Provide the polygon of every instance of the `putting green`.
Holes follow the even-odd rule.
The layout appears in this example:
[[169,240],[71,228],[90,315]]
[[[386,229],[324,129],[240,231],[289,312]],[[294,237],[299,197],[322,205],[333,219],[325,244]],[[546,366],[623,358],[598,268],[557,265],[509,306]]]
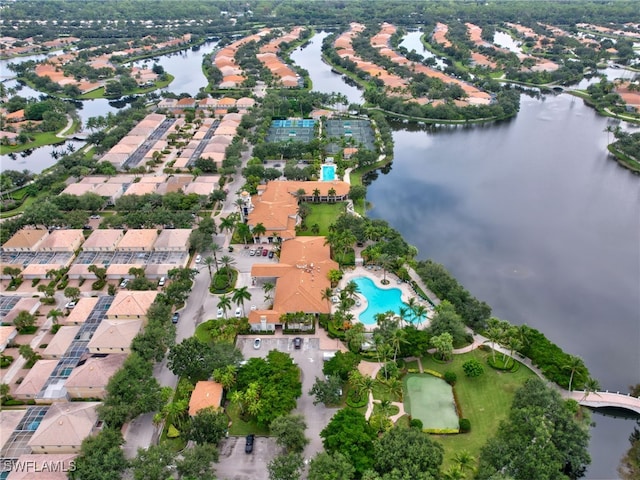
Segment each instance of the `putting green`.
[[456,429],[460,426],[455,407],[455,403],[451,386],[442,379],[428,374],[412,374],[405,377],[405,388],[404,405],[405,409],[412,417],[422,420],[424,429]]

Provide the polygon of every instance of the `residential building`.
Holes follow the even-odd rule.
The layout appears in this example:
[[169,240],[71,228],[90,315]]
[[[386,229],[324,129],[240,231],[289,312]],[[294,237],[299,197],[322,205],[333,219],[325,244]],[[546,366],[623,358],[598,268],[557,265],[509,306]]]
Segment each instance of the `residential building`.
[[153,250],[153,246],[158,236],[158,231],[155,229],[131,229],[126,232],[118,244],[115,250],[122,251],[137,251],[141,252]]
[[54,230],[43,240],[39,246],[38,250],[45,252],[73,252],[79,249],[84,241],[83,229],[69,229],[67,230]]
[[58,453],[79,453],[82,442],[85,438],[96,433],[100,427],[96,408],[100,404],[96,402],[74,402],[72,403],[56,403],[50,407],[28,444],[33,453],[53,454]]
[[41,243],[50,234],[46,229],[30,228],[23,228],[17,232],[6,242],[2,246],[3,251],[8,252],[15,252],[36,251]]
[[92,337],[87,346],[90,353],[95,354],[118,354],[122,353],[131,354],[130,346],[136,335],[141,332],[144,326],[143,320],[113,320],[105,317],[101,322]]
[[94,230],[86,240],[82,246],[83,251],[93,251],[97,252],[102,251],[115,251],[118,244],[124,235],[124,230],[120,229],[100,229],[98,230]]
[[127,354],[110,354],[105,356],[93,356],[81,361],[71,373],[65,383],[65,388],[70,398],[97,398],[104,399],[106,392],[106,387],[110,379],[122,366],[127,357]]
[[61,326],[60,328],[53,338],[49,343],[42,353],[42,357],[46,359],[58,359],[62,358],[80,331],[80,326],[75,325],[73,326]]
[[49,378],[58,363],[58,360],[52,359],[44,359],[42,360],[38,360],[28,372],[20,384],[13,392],[13,396],[18,399],[25,400],[34,399]]
[[81,297],[78,301],[73,309],[71,309],[69,315],[65,317],[61,317],[58,322],[62,325],[83,325],[97,304],[99,300],[97,297]]
[[187,252],[189,248],[189,237],[191,233],[191,229],[166,229],[161,231],[156,240],[153,247],[155,251],[170,252]]
[[106,317],[113,320],[134,319],[142,319],[146,322],[147,311],[158,295],[158,291],[120,291],[115,297],[110,307],[106,313]]
[[10,345],[13,340],[17,335],[17,328],[13,325],[0,325],[0,353],[4,352],[8,345]]
[[219,383],[212,381],[199,381],[192,392],[189,404],[189,415],[193,416],[197,414],[197,412],[205,408],[213,407],[215,409],[220,408],[223,394],[223,386]]

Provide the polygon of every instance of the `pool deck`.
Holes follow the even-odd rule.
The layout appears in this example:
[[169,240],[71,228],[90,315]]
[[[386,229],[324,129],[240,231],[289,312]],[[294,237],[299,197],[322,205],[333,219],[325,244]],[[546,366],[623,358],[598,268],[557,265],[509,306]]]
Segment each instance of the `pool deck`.
[[[418,328],[425,328],[429,326],[429,321],[434,314],[434,309],[430,304],[419,297],[415,295],[410,285],[405,282],[400,281],[393,273],[386,272],[386,278],[390,283],[387,285],[383,285],[384,273],[382,269],[359,266],[345,271],[342,279],[339,283],[338,287],[343,289],[348,282],[359,277],[366,277],[372,280],[377,287],[386,290],[394,288],[401,290],[401,300],[406,303],[413,297],[416,299],[418,304],[424,305],[427,309],[427,317]],[[359,321],[359,315],[367,309],[368,302],[365,296],[360,293],[357,295],[361,305],[359,306],[354,305],[350,310],[355,319]],[[374,329],[376,325],[364,325],[369,332]],[[337,304],[332,304],[332,314],[337,311]]]

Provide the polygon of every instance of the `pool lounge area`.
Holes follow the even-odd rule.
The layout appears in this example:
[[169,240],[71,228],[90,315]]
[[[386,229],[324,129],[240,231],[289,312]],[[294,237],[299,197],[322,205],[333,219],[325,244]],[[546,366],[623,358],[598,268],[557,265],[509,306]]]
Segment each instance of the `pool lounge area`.
[[[342,289],[349,281],[353,281],[360,287],[357,296],[360,301],[351,310],[356,320],[364,324],[367,330],[372,330],[377,326],[375,318],[376,314],[391,311],[399,314],[400,310],[409,299],[416,296],[408,284],[398,281],[397,277],[387,272],[386,276],[390,283],[382,286],[383,271],[370,269],[363,267],[357,267],[352,270],[345,272],[344,276],[339,285]],[[427,318],[422,323],[422,327],[428,326],[429,320],[433,315],[434,309],[427,303],[419,299],[419,303],[424,303],[428,310]]]

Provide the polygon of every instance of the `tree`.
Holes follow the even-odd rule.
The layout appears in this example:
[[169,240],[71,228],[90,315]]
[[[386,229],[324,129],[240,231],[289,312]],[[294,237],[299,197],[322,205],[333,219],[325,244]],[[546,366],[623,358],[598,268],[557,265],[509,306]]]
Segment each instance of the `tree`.
[[342,352],[338,351],[330,360],[324,362],[323,369],[323,373],[326,375],[335,375],[342,379],[342,381],[346,381],[348,378],[351,371],[357,368],[361,360],[359,356],[352,352]]
[[152,364],[133,352],[125,361],[122,368],[111,377],[106,387],[106,396],[102,405],[98,407],[99,417],[109,426],[113,428],[119,428],[127,421],[134,418],[143,413],[159,410],[164,403],[160,386],[153,374]]
[[536,478],[566,478],[575,479],[581,477],[590,461],[588,450],[590,414],[585,410],[581,410],[577,402],[570,400],[563,400],[558,392],[536,377],[528,380],[515,394],[508,418],[500,424],[497,434],[481,450],[479,466],[476,478],[483,480],[489,479],[499,472],[512,476],[514,480],[522,480]]
[[618,472],[623,480],[634,480],[640,478],[640,420],[636,420],[636,426],[630,436],[629,439],[631,446],[625,455],[621,460],[618,468]]
[[478,360],[474,359],[470,359],[463,364],[463,370],[467,377],[476,378],[484,373],[484,369],[482,365]]
[[229,296],[223,294],[218,298],[217,307],[220,309],[222,309],[224,317],[227,318],[227,311],[231,309],[231,301],[232,303],[231,297],[227,297]]
[[[437,336],[446,332],[452,335],[454,345],[460,345],[464,344],[467,336],[464,323],[461,317],[457,314],[454,306],[448,300],[443,300],[436,308],[436,312],[430,322],[428,330],[429,334],[433,336]],[[414,311],[417,307],[415,304]]]
[[276,437],[276,443],[280,446],[284,448],[287,453],[294,452],[301,453],[309,442],[304,433],[307,427],[303,416],[299,415],[285,415],[277,418],[271,423],[270,430],[271,434]]
[[577,356],[570,356],[566,365],[562,366],[564,370],[570,370],[570,377],[569,381],[568,390],[571,391],[572,389],[572,384],[575,373],[585,367],[583,360]]
[[233,292],[232,297],[233,302],[238,306],[242,305],[242,309],[243,317],[245,312],[244,308],[244,304],[245,300],[247,301],[251,300],[251,294],[248,290],[248,286],[246,286],[235,289]]
[[301,475],[304,464],[303,457],[298,453],[289,453],[277,456],[268,464],[269,480],[299,480]]
[[218,461],[218,449],[213,445],[207,443],[202,445],[197,445],[192,448],[185,449],[182,453],[182,459],[176,462],[176,469],[181,479],[190,480],[216,480],[215,472],[211,463]]
[[366,197],[366,193],[367,191],[365,186],[361,185],[352,185],[349,190],[349,197],[354,203],[355,204],[358,200],[365,199]]
[[199,340],[195,337],[189,337],[172,347],[168,355],[168,368],[176,375],[180,377],[186,376],[194,385],[197,381],[208,379],[214,370],[225,367],[228,365],[237,365],[242,359],[242,353],[231,344],[221,343],[216,343],[209,345]]
[[416,429],[400,427],[394,427],[383,435],[374,445],[375,470],[383,477],[388,474],[394,473],[394,478],[409,478],[419,480],[434,480],[439,478],[439,470],[443,460],[444,447],[431,439],[428,434]]
[[27,366],[32,365],[37,361],[40,357],[36,351],[29,345],[25,344],[26,345],[20,345],[19,350],[20,355],[26,360]]
[[431,343],[436,350],[437,355],[443,360],[447,360],[450,358],[453,351],[453,345],[452,336],[446,332],[436,337],[432,337]]
[[356,322],[349,329],[345,331],[345,341],[351,351],[356,353],[360,351],[364,342],[366,338],[365,335],[366,330],[364,325],[360,322]]
[[353,480],[355,471],[353,467],[346,456],[339,452],[335,452],[331,454],[320,452],[311,460],[309,465],[308,480]]
[[265,234],[266,230],[265,226],[261,223],[258,223],[251,229],[252,235],[254,238],[254,243],[258,243],[257,240],[261,236]]
[[22,333],[35,325],[36,319],[35,315],[30,314],[27,310],[20,310],[14,320],[14,324],[19,332]]
[[2,271],[3,275],[8,275],[10,276],[12,281],[13,281],[19,276],[20,276],[22,270],[21,269],[17,267],[5,266]]
[[225,435],[227,431],[229,422],[227,417],[223,410],[219,411],[211,407],[200,410],[192,417],[187,437],[198,445],[209,444],[217,446],[219,442]]
[[207,256],[204,260],[204,262],[208,269],[211,278],[213,275],[211,267],[213,265],[215,265],[216,266],[216,270],[217,270],[217,263],[213,256]]
[[341,271],[336,269],[331,269],[327,274],[328,278],[331,283],[332,286],[335,286],[341,280],[343,275]]
[[370,427],[363,414],[353,409],[342,409],[335,414],[325,428],[321,431],[320,435],[323,439],[323,444],[327,453],[332,454],[339,452],[344,454],[353,466],[356,472],[360,475],[367,469],[372,467],[374,462],[374,455],[373,450],[375,435],[374,430]]
[[84,439],[81,446],[80,454],[75,460],[75,469],[70,469],[68,475],[71,480],[120,480],[124,471],[127,467],[128,463],[125,458],[123,449],[120,447],[125,443],[119,430],[109,428],[105,428],[99,432],[96,436],[89,436]]
[[164,480],[170,477],[171,473],[171,466],[174,460],[174,452],[165,444],[151,445],[146,449],[139,448],[136,457],[132,460],[131,464],[134,480]]
[[267,282],[263,284],[263,290],[265,294],[265,301],[271,300],[272,296],[272,292],[273,292],[275,288],[274,284],[270,282]]
[[331,406],[339,404],[341,397],[341,389],[343,382],[339,376],[335,375],[329,375],[327,379],[324,380],[316,377],[316,381],[308,393],[311,395],[315,396],[314,405],[321,403],[325,404],[327,406]]
[[80,289],[76,287],[66,287],[64,290],[64,296],[74,302],[77,302],[80,297]]

